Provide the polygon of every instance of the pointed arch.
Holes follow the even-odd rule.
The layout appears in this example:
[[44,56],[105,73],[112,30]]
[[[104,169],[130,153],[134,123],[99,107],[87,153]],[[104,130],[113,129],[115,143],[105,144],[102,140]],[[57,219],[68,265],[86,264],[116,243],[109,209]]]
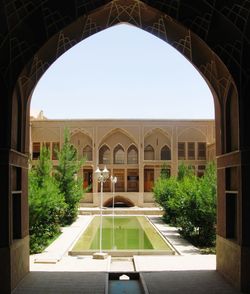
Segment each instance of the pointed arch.
[[151,145],[147,145],[144,149],[144,160],[154,160],[155,158],[155,153],[154,149]]
[[[129,199],[125,197],[121,196],[120,197],[119,195],[114,197],[114,206],[117,207],[132,207],[136,205]],[[112,207],[113,205],[113,198],[110,198],[104,202],[103,206],[106,207]]]
[[166,145],[164,145],[161,149],[161,160],[171,160],[171,152],[170,148]]
[[137,142],[136,141],[136,139],[127,131],[122,128],[117,128],[113,129],[109,131],[101,138],[99,142],[101,142],[98,144],[104,144],[104,142],[107,142],[110,137],[115,137],[113,136],[117,135],[121,134],[122,136],[127,138],[129,142],[129,144]]
[[83,149],[83,156],[85,157],[87,161],[92,161],[92,147],[90,145],[86,145]]
[[148,131],[147,130],[147,134],[146,132],[144,136],[145,139],[154,133],[159,133],[168,138],[171,137],[171,132],[163,129],[159,127],[155,127],[157,128],[153,128]]
[[190,132],[192,132],[192,137],[195,138],[195,141],[206,141],[207,139],[207,134],[204,129],[203,131],[201,128],[194,127],[192,125],[191,127],[187,127],[181,130],[178,134],[178,140],[181,141],[187,141],[190,136]]
[[127,153],[127,163],[130,164],[138,164],[138,151],[137,147],[133,144],[129,146]]
[[121,144],[119,144],[114,148],[113,157],[113,163],[116,164],[124,164],[125,162],[125,153],[124,149]]
[[[23,171],[21,179],[17,184],[22,186],[22,191],[27,191],[27,162],[26,156],[28,148],[28,117],[29,107],[25,102],[31,96],[34,86],[45,71],[58,57],[75,44],[87,37],[117,23],[126,22],[135,25],[148,31],[172,45],[191,61],[205,78],[215,95],[216,130],[218,165],[218,184],[222,183],[218,192],[218,202],[217,253],[220,257],[217,263],[217,270],[230,280],[234,285],[243,290],[250,288],[247,278],[249,269],[249,231],[247,226],[248,216],[247,211],[249,182],[247,182],[249,170],[244,167],[248,165],[249,135],[249,117],[247,113],[247,103],[249,95],[249,82],[248,59],[249,45],[247,31],[248,19],[242,14],[246,10],[242,3],[232,0],[217,6],[217,1],[198,1],[191,4],[186,1],[179,5],[173,4],[182,1],[174,1],[168,5],[163,5],[164,1],[130,1],[119,0],[115,1],[92,1],[87,5],[81,5],[76,1],[68,1],[69,4],[58,7],[60,12],[56,24],[50,21],[35,23],[37,29],[46,32],[39,35],[35,34],[23,39],[27,31],[27,13],[11,31],[3,29],[6,37],[1,47],[3,63],[1,68],[7,81],[1,79],[3,103],[0,109],[2,144],[0,148],[4,162],[2,169],[5,176],[2,186],[4,205],[0,205],[4,221],[2,227],[2,243],[8,254],[18,253],[23,260],[25,265],[21,270],[17,263],[19,259],[11,264],[3,260],[2,269],[6,269],[8,280],[5,285],[5,289],[15,288],[16,284],[28,270],[28,258],[25,250],[21,249],[28,244],[28,218],[23,214],[28,210],[27,197],[23,192],[21,217],[23,221],[22,232],[23,238],[11,243],[11,227],[8,222],[11,216],[11,203],[6,197],[10,198],[11,188],[16,178],[9,169],[10,157],[12,165],[21,163]],[[11,115],[11,104],[8,100],[14,87],[15,83],[21,85],[24,110],[21,121],[18,126],[20,133],[25,140],[19,154],[12,156],[6,156],[6,148],[12,147],[13,139],[10,120],[15,113]],[[239,233],[233,241],[227,240],[227,229],[230,224],[226,217],[225,169],[236,163],[239,167],[236,177],[229,177],[229,184],[236,185],[238,190],[235,211],[240,214],[234,218],[241,220],[238,225]],[[228,119],[230,123],[227,136],[227,142],[228,146],[224,147],[225,143],[225,100],[228,94],[225,90],[227,84],[234,84],[237,101],[239,97],[239,109],[234,111],[239,113],[239,124],[233,117],[233,101],[228,104]],[[36,19],[39,11],[32,6],[28,13],[31,26]],[[236,7],[242,8],[236,18],[230,11]],[[14,49],[22,46],[23,50],[11,50],[11,60],[8,55],[10,43]],[[235,158],[231,153],[240,138],[240,142]],[[215,30],[219,22],[222,24],[223,30]],[[44,7],[50,12],[49,0]],[[25,7],[20,3],[20,10]],[[17,40],[24,40],[20,45]]]
[[110,164],[111,162],[110,149],[106,144],[102,146],[99,150],[99,164]]

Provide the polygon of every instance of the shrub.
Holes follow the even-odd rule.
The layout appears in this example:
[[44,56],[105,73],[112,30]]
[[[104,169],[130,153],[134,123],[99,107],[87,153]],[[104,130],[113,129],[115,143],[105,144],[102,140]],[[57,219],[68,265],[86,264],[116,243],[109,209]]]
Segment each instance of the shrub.
[[[157,203],[161,205],[163,208],[165,213],[164,214],[165,221],[170,223],[175,224],[176,216],[178,215],[178,211],[180,208],[177,197],[178,197],[178,183],[174,177],[169,177],[171,178],[158,178],[153,188],[154,197]],[[176,199],[173,202],[172,199]]]
[[156,202],[164,208],[165,213],[164,220],[180,228],[180,232],[188,239],[197,245],[204,246],[213,246],[215,239],[216,207],[216,180],[215,165],[211,163],[207,165],[204,176],[200,178],[196,177],[192,168],[181,165],[179,169],[178,177],[164,178],[160,178],[157,180],[153,189],[154,195]]
[[65,213],[62,224],[67,225],[71,224],[76,218],[78,213],[78,208],[80,199],[82,198],[84,193],[83,186],[83,181],[82,177],[77,176],[80,169],[84,162],[83,158],[78,160],[77,155],[77,151],[75,147],[70,143],[70,137],[69,130],[65,128],[64,137],[64,143],[61,150],[57,152],[58,158],[58,165],[55,171],[55,177],[57,181],[60,192],[63,196],[66,204],[66,208]]
[[44,146],[41,150],[40,157],[36,166],[31,168],[29,172],[29,212],[30,234],[30,249],[31,253],[37,253],[42,251],[54,237],[60,233],[60,224],[65,212],[65,205],[63,197],[59,190],[57,183],[51,175],[52,173],[52,164],[50,160],[50,153]]

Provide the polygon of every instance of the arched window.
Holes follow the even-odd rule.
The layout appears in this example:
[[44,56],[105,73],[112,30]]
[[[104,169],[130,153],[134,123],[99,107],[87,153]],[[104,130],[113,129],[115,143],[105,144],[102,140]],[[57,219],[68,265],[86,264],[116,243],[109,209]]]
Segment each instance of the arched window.
[[127,163],[130,164],[138,164],[138,152],[137,148],[133,145],[129,147],[127,157]]
[[99,153],[99,164],[109,164],[110,162],[110,150],[108,146],[104,145],[100,148]]
[[154,149],[151,145],[147,145],[144,150],[144,159],[147,160],[154,160]]
[[117,145],[114,150],[114,164],[124,164],[125,160],[125,153],[123,147],[121,145]]
[[88,161],[92,161],[92,148],[88,145],[84,148],[83,149],[83,155],[86,159]]
[[161,160],[171,160],[171,152],[170,148],[166,145],[162,147],[161,152]]

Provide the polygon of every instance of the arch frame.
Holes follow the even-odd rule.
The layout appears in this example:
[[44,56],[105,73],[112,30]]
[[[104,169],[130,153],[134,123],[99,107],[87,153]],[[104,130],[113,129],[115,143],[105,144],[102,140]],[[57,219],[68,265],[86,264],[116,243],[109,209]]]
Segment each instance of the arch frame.
[[[126,147],[125,149],[122,143],[117,143],[113,148],[112,152],[113,164],[119,164],[121,163],[117,163],[115,159],[116,155],[116,153],[120,150],[124,151],[123,152],[124,162],[121,164],[125,164],[126,162]],[[116,152],[116,150],[119,146],[119,148]]]
[[131,163],[134,164],[138,164],[139,155],[139,151],[137,146],[135,145],[137,144],[131,143],[128,147],[126,151],[126,156],[127,164],[131,164],[128,159],[129,157],[129,150],[132,149],[130,150],[135,150],[137,154],[137,162],[135,163]]
[[[112,129],[105,134],[102,138],[100,138],[99,142],[96,143],[100,144],[104,144],[102,143],[104,142],[111,136],[116,133],[121,133],[131,140],[132,141],[131,145],[132,143],[136,144],[136,139],[128,132],[122,128],[114,128],[116,129]],[[124,149],[125,151],[125,148]]]
[[[131,207],[135,206],[135,205],[132,200],[131,200],[126,197],[118,195],[117,194],[114,198],[114,203],[121,202],[122,202],[128,206],[126,207]],[[113,201],[113,197],[112,197],[108,199],[104,202],[103,206],[106,207],[112,207]]]
[[[248,71],[245,71],[244,64],[248,64],[249,59],[242,48],[249,48],[244,32],[234,20],[220,10],[219,4],[210,7],[214,13],[214,19],[221,17],[221,21],[232,26],[230,33],[234,36],[236,30],[240,37],[242,50],[238,61],[236,54],[228,57],[227,46],[231,43],[219,44],[213,44],[213,39],[209,38],[209,29],[205,30],[204,34],[199,32],[194,22],[180,17],[170,5],[166,9],[160,0],[156,3],[134,0],[102,1],[94,6],[94,10],[86,10],[82,16],[74,16],[74,21],[61,21],[61,27],[57,27],[53,35],[47,30],[46,39],[38,45],[31,44],[31,50],[23,50],[23,64],[18,66],[18,58],[11,60],[4,73],[5,77],[10,77],[7,83],[0,77],[2,92],[9,100],[0,101],[3,106],[0,114],[0,132],[3,136],[0,140],[0,146],[2,162],[0,171],[4,176],[4,184],[0,191],[3,196],[3,203],[0,213],[3,219],[0,229],[2,233],[1,254],[3,261],[0,271],[5,273],[3,283],[9,290],[14,288],[28,270],[28,265],[27,251],[28,247],[27,186],[27,174],[29,146],[29,111],[31,95],[35,86],[42,75],[57,58],[78,42],[95,33],[116,24],[126,22],[150,32],[169,43],[183,54],[196,67],[207,82],[214,96],[216,123],[216,145],[218,182],[222,184],[218,188],[218,220],[217,233],[218,237],[217,248],[218,255],[217,262],[217,269],[239,289],[250,291],[250,281],[246,278],[250,271],[250,234],[245,222],[249,219],[250,200],[248,196],[250,192],[250,187],[247,179],[250,173],[249,159],[250,155],[250,140],[248,135],[250,128],[250,120],[246,111],[247,99],[250,92]],[[21,216],[21,240],[15,240],[11,237],[12,213],[6,197],[11,198],[11,190],[14,174],[10,166],[21,168],[22,179],[20,184],[23,192]],[[238,233],[234,241],[230,241],[227,237],[226,202],[226,191],[233,191],[236,187],[238,197],[237,204],[238,221],[237,226]],[[225,106],[225,102],[230,96],[237,108],[234,118],[230,117],[231,126],[227,125],[228,121]],[[14,104],[15,95],[22,111],[17,123],[15,123],[16,110]],[[16,28],[12,28],[1,45],[5,53],[6,40],[15,33]],[[234,188],[230,176],[234,167],[237,169]],[[14,251],[22,260],[22,267],[19,267],[13,256]],[[234,113],[231,105],[228,113]],[[229,135],[228,129],[235,131]],[[4,225],[11,223],[8,229]],[[19,243],[18,249],[13,244]],[[220,30],[218,35],[223,37]],[[231,145],[235,146],[232,151]],[[239,92],[241,96],[239,101]]]
[[112,161],[111,162],[112,158],[112,150],[108,144],[104,143],[98,148],[98,163],[101,164],[106,164],[104,163],[100,163],[100,151],[103,147],[107,147],[109,149],[110,153],[110,161],[109,165]]

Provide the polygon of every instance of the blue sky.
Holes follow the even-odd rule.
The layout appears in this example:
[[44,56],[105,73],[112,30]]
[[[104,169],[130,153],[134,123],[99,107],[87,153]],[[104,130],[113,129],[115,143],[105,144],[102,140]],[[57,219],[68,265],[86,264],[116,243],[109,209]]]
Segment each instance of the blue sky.
[[32,97],[31,106],[32,111],[43,110],[46,117],[53,119],[66,118],[121,118],[142,119],[146,118],[169,119],[178,118],[203,119],[214,119],[213,97],[206,83],[196,69],[176,50],[160,39],[144,31],[129,25],[117,25],[94,35],[86,39],[72,48],[55,61],[38,82]]

